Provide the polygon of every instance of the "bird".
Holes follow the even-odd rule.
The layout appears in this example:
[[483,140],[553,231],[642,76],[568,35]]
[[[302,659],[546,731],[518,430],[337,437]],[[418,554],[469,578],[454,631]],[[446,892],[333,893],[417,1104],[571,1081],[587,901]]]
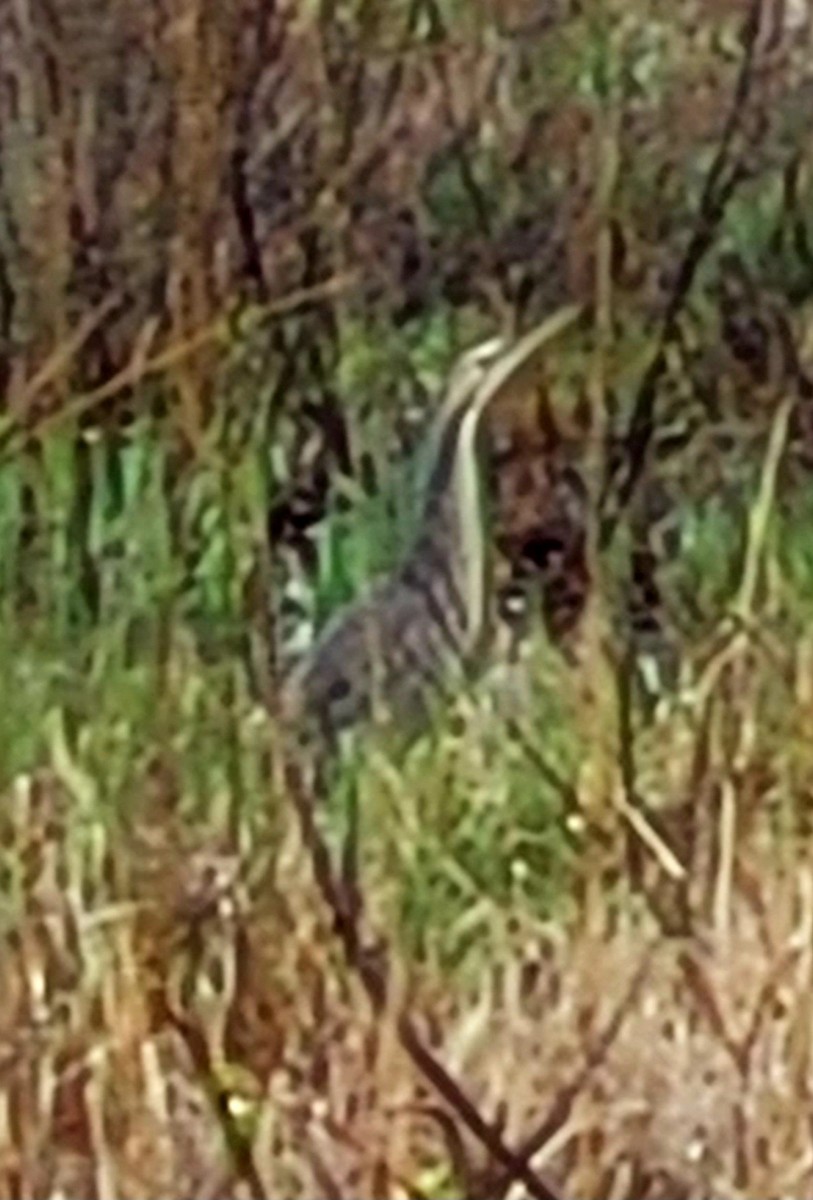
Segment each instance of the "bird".
[[388,728],[409,740],[430,721],[434,704],[463,682],[482,657],[489,638],[491,557],[488,533],[488,507],[483,468],[483,416],[506,396],[532,388],[544,349],[577,319],[581,308],[571,305],[559,310],[532,331],[516,339],[493,337],[463,354],[451,373],[444,398],[430,432],[430,466],[416,536],[396,567],[332,617],[312,645],[281,682],[279,713],[299,746],[322,758],[334,756],[342,733],[362,724]]

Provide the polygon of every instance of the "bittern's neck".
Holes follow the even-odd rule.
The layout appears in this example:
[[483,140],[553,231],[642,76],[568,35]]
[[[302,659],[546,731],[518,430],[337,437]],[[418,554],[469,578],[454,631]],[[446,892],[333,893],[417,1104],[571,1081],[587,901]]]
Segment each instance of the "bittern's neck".
[[462,619],[463,644],[471,649],[477,644],[484,630],[487,581],[487,542],[484,529],[486,517],[482,467],[479,443],[481,412],[474,403],[477,389],[472,388],[468,397],[461,397],[455,407],[442,413],[443,426],[437,432],[434,461],[425,494],[418,537],[412,553],[425,564],[432,563],[435,575],[454,591],[454,604]]
[[424,518],[436,516],[449,500],[454,489],[455,476],[459,471],[461,455],[466,453],[466,448],[463,443],[463,432],[470,404],[460,404],[448,418],[444,427],[439,433],[435,456],[427,486],[424,504]]

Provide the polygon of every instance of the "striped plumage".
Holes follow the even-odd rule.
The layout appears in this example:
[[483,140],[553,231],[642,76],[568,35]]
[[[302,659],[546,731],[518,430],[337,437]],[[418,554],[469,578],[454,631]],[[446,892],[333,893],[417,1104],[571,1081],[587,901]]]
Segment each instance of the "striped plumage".
[[514,385],[529,387],[528,371],[534,369],[540,349],[576,316],[576,310],[567,309],[511,346],[496,338],[464,355],[455,369],[434,428],[433,462],[417,537],[400,565],[359,599],[338,613],[284,683],[281,710],[302,740],[330,748],[341,731],[361,721],[385,719],[399,732],[412,732],[425,718],[433,697],[446,690],[477,660],[488,630],[490,556],[486,531],[486,502],[479,448],[484,410]]

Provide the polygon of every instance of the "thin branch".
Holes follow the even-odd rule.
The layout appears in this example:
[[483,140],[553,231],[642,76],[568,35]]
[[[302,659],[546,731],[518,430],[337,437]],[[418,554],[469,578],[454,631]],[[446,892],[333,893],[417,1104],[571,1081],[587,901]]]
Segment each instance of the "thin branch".
[[73,332],[56,347],[33,377],[23,384],[14,402],[22,410],[32,403],[43,390],[57,381],[68,369],[78,353],[113,310],[122,302],[123,298],[119,292],[108,296],[99,304],[81,318]]
[[[486,197],[477,179],[467,144],[468,134],[459,128],[454,108],[452,82],[443,55],[437,55],[433,61],[442,92],[447,121],[452,131],[451,151],[457,159],[461,180],[471,203],[480,233],[489,242],[493,237],[492,222]],[[435,44],[448,43],[448,34],[441,10],[435,0],[424,0],[424,8],[429,22],[431,43]],[[468,132],[472,132],[472,123],[467,122]],[[496,72],[499,68],[499,62],[495,67]]]
[[[622,515],[630,501],[645,467],[647,454],[653,433],[657,391],[667,364],[667,351],[677,335],[679,318],[684,308],[699,267],[713,243],[729,201],[748,173],[742,160],[731,161],[733,144],[742,124],[754,80],[757,44],[764,0],[751,0],[742,31],[743,57],[733,95],[716,154],[706,179],[690,238],[676,274],[665,311],[655,353],[638,388],[628,429],[624,439],[626,454],[609,469],[605,480],[600,506],[603,513],[600,538],[602,548],[610,547]],[[613,490],[616,494],[615,506],[607,512]]]
[[[561,1088],[545,1118],[523,1142],[515,1157],[524,1164],[529,1164],[532,1159],[569,1119],[574,1104],[595,1071],[605,1059],[619,1034],[626,1016],[635,1004],[648,974],[658,942],[653,939],[647,946],[624,995],[605,1026],[589,1049],[584,1063],[573,1079]],[[485,1180],[482,1189],[482,1198],[504,1195],[513,1180],[523,1177],[509,1170],[499,1175]]]
[[[206,324],[186,338],[173,344],[151,358],[145,358],[139,345],[128,363],[109,380],[88,392],[75,397],[25,426],[17,422],[11,422],[0,431],[0,464],[10,459],[29,438],[40,436],[63,423],[78,418],[127,388],[135,387],[148,378],[161,375],[184,361],[203,347],[218,341],[229,335],[233,314],[229,312]],[[251,323],[256,326],[266,320],[280,319],[347,291],[357,284],[359,276],[354,272],[347,272],[310,286],[298,289],[286,296],[250,310]]]
[[[349,898],[335,874],[327,847],[318,829],[315,816],[317,803],[297,765],[290,761],[285,764],[285,779],[288,793],[297,812],[304,844],[311,860],[315,879],[324,900],[333,915],[335,932],[342,944],[346,960],[361,982],[376,1013],[380,1013],[386,1004],[389,971],[385,947],[381,944],[363,943],[360,932],[363,910],[360,896]],[[420,1071],[468,1129],[503,1168],[509,1177],[523,1182],[534,1200],[561,1200],[557,1192],[529,1166],[525,1155],[518,1155],[506,1146],[497,1127],[485,1119],[457,1082],[429,1049],[408,1012],[403,1011],[397,1017],[397,1029],[402,1046]]]
[[205,1091],[213,1112],[219,1124],[228,1153],[237,1174],[246,1185],[252,1200],[266,1200],[267,1192],[254,1161],[250,1143],[241,1131],[232,1111],[230,1092],[219,1082],[204,1035],[194,1022],[165,1004],[164,1011],[166,1018],[177,1032],[186,1047],[198,1078]]

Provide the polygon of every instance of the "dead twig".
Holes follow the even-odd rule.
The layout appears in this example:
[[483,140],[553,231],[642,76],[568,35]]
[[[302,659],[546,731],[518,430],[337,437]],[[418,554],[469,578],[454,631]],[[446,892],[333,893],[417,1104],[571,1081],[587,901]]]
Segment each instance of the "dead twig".
[[[594,1040],[580,1069],[572,1080],[560,1089],[547,1115],[532,1133],[528,1135],[516,1153],[516,1159],[527,1166],[531,1161],[569,1120],[574,1104],[597,1068],[603,1062],[621,1030],[624,1021],[634,1005],[646,980],[659,939],[653,939],[647,946],[624,995],[604,1028]],[[510,1169],[483,1179],[479,1195],[483,1198],[504,1195],[511,1183],[524,1177]]]
[[[229,311],[150,358],[146,358],[140,340],[129,362],[109,380],[88,392],[72,398],[66,403],[25,426],[13,421],[0,434],[0,464],[11,459],[28,439],[39,436],[66,422],[84,415],[103,402],[151,377],[159,376],[182,363],[201,349],[228,336],[232,325],[233,313]],[[280,319],[349,290],[358,282],[358,276],[353,271],[298,289],[281,299],[250,309],[249,320],[253,328],[268,320]]]
[[221,1130],[226,1147],[234,1168],[239,1177],[246,1185],[252,1200],[266,1200],[267,1192],[254,1161],[250,1143],[242,1132],[232,1110],[230,1091],[219,1081],[204,1034],[193,1021],[175,1011],[167,1002],[164,1016],[176,1031],[187,1049],[198,1079],[203,1087]]
[[119,293],[111,294],[81,318],[73,332],[58,345],[32,377],[23,384],[14,399],[16,408],[23,410],[34,401],[46,387],[53,384],[65,373],[80,350],[98,329],[112,310],[120,304],[123,298]]
[[[341,942],[348,964],[362,983],[375,1012],[380,1013],[386,1004],[389,972],[385,947],[361,936],[363,906],[361,896],[348,897],[333,868],[328,849],[316,823],[316,801],[296,763],[287,761],[284,770],[286,789],[297,813],[304,844],[311,861],[317,886],[333,916],[335,932]],[[529,1166],[526,1155],[516,1154],[504,1143],[500,1131],[486,1119],[428,1047],[409,1013],[403,1010],[397,1017],[397,1030],[401,1044],[418,1069],[466,1127],[500,1165],[511,1180],[521,1180],[534,1200],[561,1200],[556,1191]]]
[[[741,154],[731,161],[734,142],[743,122],[754,81],[759,32],[762,25],[763,0],[751,0],[742,29],[743,56],[730,106],[716,154],[708,172],[690,237],[670,290],[654,355],[639,385],[627,431],[623,438],[624,454],[610,466],[606,474],[600,502],[601,520],[600,543],[604,550],[611,545],[622,516],[632,497],[643,472],[653,432],[658,387],[667,365],[667,351],[677,337],[679,321],[699,267],[712,246],[729,201],[748,173]],[[614,493],[615,503],[609,505]]]

